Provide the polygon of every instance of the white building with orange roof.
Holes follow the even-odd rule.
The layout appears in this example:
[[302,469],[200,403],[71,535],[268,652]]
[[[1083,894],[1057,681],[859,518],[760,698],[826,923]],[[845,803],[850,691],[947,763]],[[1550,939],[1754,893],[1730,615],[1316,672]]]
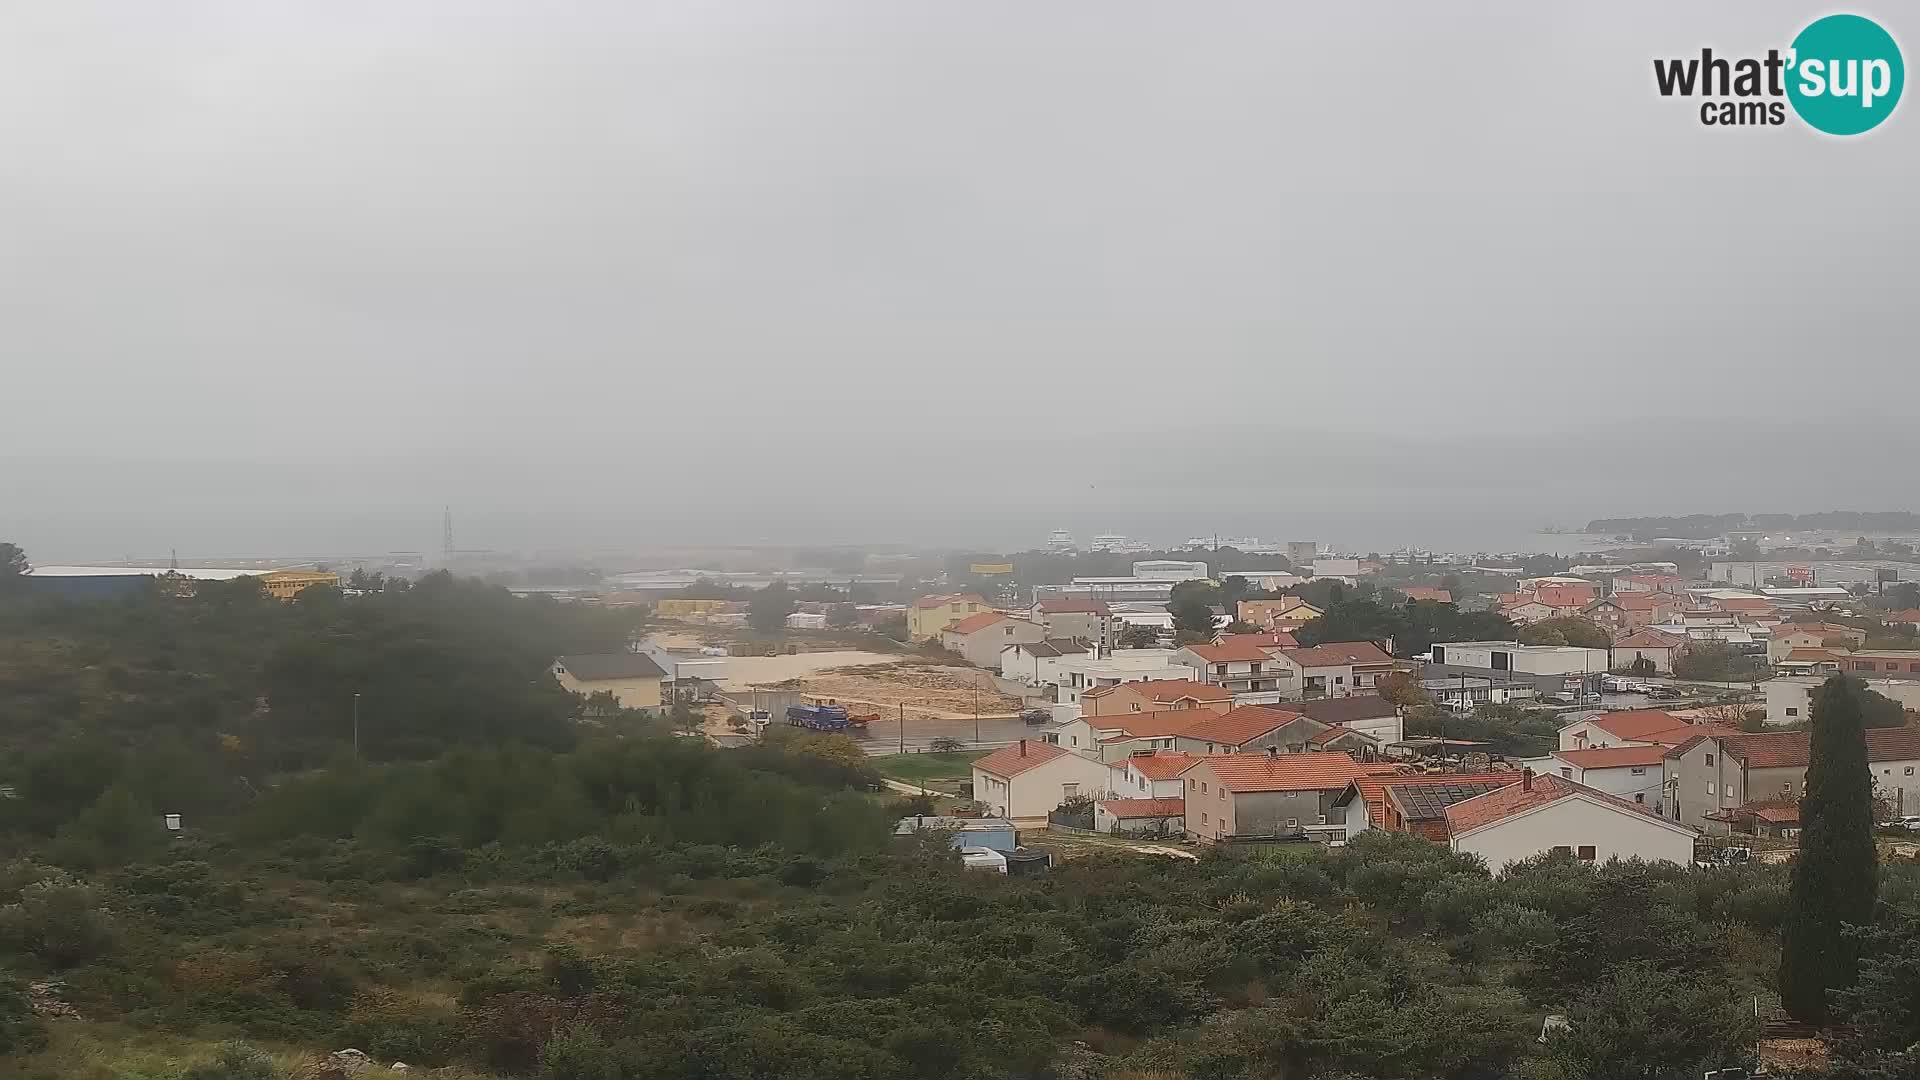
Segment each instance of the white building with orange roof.
[[1652,813],[1648,808],[1558,776],[1541,776],[1524,771],[1520,782],[1445,807],[1450,846],[1455,852],[1479,856],[1496,875],[1515,863],[1546,853],[1560,853],[1588,863],[1633,859],[1691,865],[1697,830]]
[[1344,821],[1334,821],[1333,800],[1357,777],[1393,771],[1392,765],[1362,765],[1345,753],[1280,754],[1277,750],[1266,753],[1202,756],[1182,775],[1186,782],[1186,835],[1207,842],[1304,834],[1331,839],[1344,837]]
[[1161,749],[1136,752],[1109,762],[1111,776],[1109,788],[1122,798],[1180,798],[1185,790],[1180,775],[1195,762],[1195,755]]
[[1003,747],[972,763],[973,799],[987,806],[991,815],[1010,819],[1019,825],[1042,821],[1066,799],[1081,797],[1099,799],[1108,797],[1111,772],[1102,762],[1047,743],[1022,738],[1014,745]]

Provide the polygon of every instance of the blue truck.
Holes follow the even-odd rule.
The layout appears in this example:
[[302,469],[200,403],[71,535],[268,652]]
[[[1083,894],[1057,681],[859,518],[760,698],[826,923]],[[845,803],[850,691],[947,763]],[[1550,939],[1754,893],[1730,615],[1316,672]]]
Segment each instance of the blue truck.
[[787,722],[792,725],[825,732],[843,732],[853,726],[845,706],[830,703],[791,706],[787,710]]

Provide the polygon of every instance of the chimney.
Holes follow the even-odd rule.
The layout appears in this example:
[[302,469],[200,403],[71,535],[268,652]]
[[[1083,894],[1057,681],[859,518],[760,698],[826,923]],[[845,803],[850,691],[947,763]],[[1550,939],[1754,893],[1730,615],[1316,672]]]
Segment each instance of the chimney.
[[1271,745],[1266,748],[1267,757],[1271,760],[1277,760],[1279,748]]
[[1019,748],[1019,756],[1023,758],[1027,756],[1027,741],[1025,738],[1021,738],[1018,742]]
[[1529,767],[1522,770],[1522,782],[1523,790],[1530,792],[1533,788],[1534,771]]

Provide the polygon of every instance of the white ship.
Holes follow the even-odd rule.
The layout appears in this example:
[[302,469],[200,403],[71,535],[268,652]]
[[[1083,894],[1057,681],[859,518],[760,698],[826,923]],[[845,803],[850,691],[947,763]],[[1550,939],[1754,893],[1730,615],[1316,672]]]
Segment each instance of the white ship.
[[1066,530],[1053,530],[1049,535],[1046,546],[1048,551],[1065,553],[1075,551],[1076,547],[1070,533]]

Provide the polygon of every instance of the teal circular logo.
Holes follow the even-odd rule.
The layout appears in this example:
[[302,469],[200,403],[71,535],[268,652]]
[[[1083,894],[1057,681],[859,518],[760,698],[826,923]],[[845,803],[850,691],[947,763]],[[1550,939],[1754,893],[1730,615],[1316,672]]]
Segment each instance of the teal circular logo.
[[1811,127],[1831,135],[1856,135],[1874,128],[1890,115],[1899,101],[1904,84],[1904,66],[1899,47],[1890,34],[1872,20],[1857,15],[1839,14],[1821,18],[1805,27],[1793,41],[1787,95],[1796,113]]

